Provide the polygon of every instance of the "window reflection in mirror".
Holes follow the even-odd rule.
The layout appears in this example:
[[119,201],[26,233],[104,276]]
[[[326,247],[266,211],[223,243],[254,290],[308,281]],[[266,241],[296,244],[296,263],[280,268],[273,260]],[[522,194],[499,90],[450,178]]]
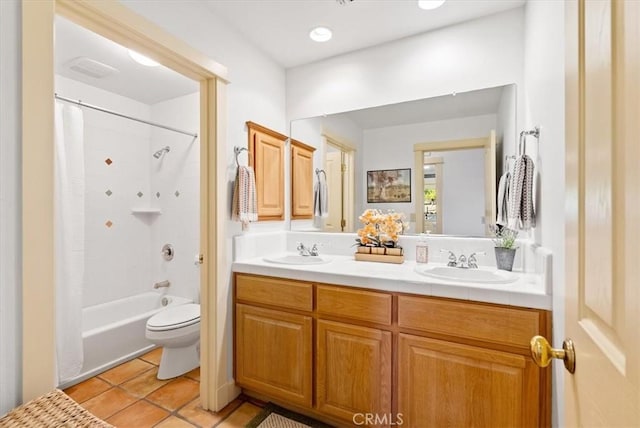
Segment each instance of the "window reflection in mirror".
[[[291,137],[317,148],[314,157],[314,167],[326,170],[346,168],[345,183],[338,174],[329,184],[329,200],[341,206],[330,210],[336,214],[331,216],[331,220],[316,218],[312,221],[291,220],[291,230],[354,232],[359,226],[358,216],[367,208],[404,212],[410,227],[408,233],[413,234],[428,231],[435,234],[474,236],[486,236],[486,226],[494,221],[496,183],[493,178],[502,168],[503,156],[515,153],[516,139],[516,89],[515,84],[435,97],[291,121]],[[415,147],[418,143],[488,139],[495,129],[495,147],[493,152],[485,154],[480,147],[473,169],[484,171],[482,177],[449,177],[458,162],[471,162],[460,150],[451,150],[451,159],[446,158],[446,147],[432,151],[431,158],[442,158],[442,163],[426,163],[421,156],[418,164]],[[367,171],[397,170],[411,169],[411,202],[367,202]],[[349,153],[350,160],[338,167],[331,148],[335,140]],[[480,200],[478,209],[468,209],[472,200]],[[340,227],[343,220],[346,227]]]

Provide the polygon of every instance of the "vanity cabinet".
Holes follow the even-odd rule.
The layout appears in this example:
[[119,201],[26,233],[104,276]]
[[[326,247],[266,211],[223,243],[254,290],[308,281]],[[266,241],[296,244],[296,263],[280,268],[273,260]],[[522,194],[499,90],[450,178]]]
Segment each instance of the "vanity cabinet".
[[314,197],[313,190],[313,179],[314,175],[313,162],[314,148],[296,140],[291,139],[291,215],[292,219],[313,219],[313,213]]
[[319,284],[246,274],[235,274],[236,340],[235,368],[238,385],[267,399],[339,426],[354,426],[354,416],[362,419],[368,414],[378,415],[372,426],[439,427],[443,426],[510,427],[550,427],[550,372],[536,367],[529,354],[529,341],[533,335],[550,335],[550,315],[548,311],[325,284]]
[[256,185],[257,207],[259,221],[266,220],[283,220],[285,211],[284,202],[284,177],[285,143],[288,138],[284,135],[252,122],[247,122],[249,140],[248,144],[250,165],[254,168]]

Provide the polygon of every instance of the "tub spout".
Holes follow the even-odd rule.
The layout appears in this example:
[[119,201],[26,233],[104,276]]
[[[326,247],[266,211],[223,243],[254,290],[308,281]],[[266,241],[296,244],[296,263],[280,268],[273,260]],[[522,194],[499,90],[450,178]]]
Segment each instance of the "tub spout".
[[154,289],[164,288],[168,288],[170,286],[170,282],[167,280],[166,280],[154,284]]

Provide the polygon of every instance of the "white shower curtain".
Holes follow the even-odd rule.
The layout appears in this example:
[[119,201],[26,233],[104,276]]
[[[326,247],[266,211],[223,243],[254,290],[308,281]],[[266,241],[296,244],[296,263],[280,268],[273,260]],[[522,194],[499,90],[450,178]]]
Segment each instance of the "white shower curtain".
[[84,281],[84,193],[85,187],[83,137],[83,112],[78,107],[56,102],[55,111],[55,220],[56,341],[57,381],[61,384],[79,374],[83,364],[82,325],[82,289]]

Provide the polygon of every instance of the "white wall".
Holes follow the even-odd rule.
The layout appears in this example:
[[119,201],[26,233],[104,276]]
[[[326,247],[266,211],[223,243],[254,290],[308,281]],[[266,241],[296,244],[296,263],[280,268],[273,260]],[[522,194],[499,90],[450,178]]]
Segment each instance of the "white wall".
[[287,70],[287,115],[289,119],[303,118],[449,94],[515,83],[521,91],[523,68],[523,9],[519,8],[505,12],[347,54]]
[[20,26],[21,6],[18,0],[0,0],[0,416],[21,402],[22,319],[21,314],[22,301],[21,296],[22,267],[21,222],[21,93]]
[[[152,198],[155,198],[153,205],[161,209],[162,215],[148,219],[151,223],[151,235],[150,250],[152,283],[168,280],[172,283],[168,293],[199,301],[200,272],[197,260],[200,249],[200,139],[154,127],[151,131],[151,141],[150,150],[144,157],[150,162]],[[197,133],[199,128],[199,92],[155,104],[151,106],[151,117],[153,121],[180,129]],[[162,246],[167,243],[173,244],[175,252],[173,260],[165,261],[160,253]],[[172,149],[160,159],[153,158],[150,154],[168,145]]]
[[517,98],[516,91],[517,88],[513,85],[508,85],[503,88],[496,119],[496,134],[497,146],[496,150],[498,158],[497,161],[497,179],[499,179],[504,169],[505,156],[516,154],[517,137],[518,133],[516,119]]
[[[564,3],[553,0],[536,0],[527,2],[525,9],[525,67],[524,71],[525,87],[525,125],[528,129],[538,124],[541,128],[539,144],[539,153],[536,153],[535,139],[529,138],[529,152],[534,157],[540,178],[539,184],[538,227],[535,232],[536,241],[553,251],[553,347],[561,347],[564,336],[564,307],[565,293],[564,263],[565,187],[564,88]],[[564,384],[564,369],[561,364],[554,365],[553,389],[553,426],[562,426],[564,422],[563,406]]]
[[[496,127],[496,115],[484,115],[470,117],[365,130],[362,154],[363,173],[356,178],[360,184],[360,191],[356,190],[357,208],[356,215],[368,208],[392,209],[398,212],[404,212],[407,220],[410,224],[409,234],[416,231],[415,221],[410,221],[415,211],[415,189],[412,188],[412,203],[400,203],[368,204],[366,194],[366,171],[370,170],[411,168],[413,182],[415,160],[413,148],[414,144],[419,143],[474,138],[488,136],[490,131]],[[449,213],[454,208],[449,208]],[[485,235],[482,230],[480,235]]]

